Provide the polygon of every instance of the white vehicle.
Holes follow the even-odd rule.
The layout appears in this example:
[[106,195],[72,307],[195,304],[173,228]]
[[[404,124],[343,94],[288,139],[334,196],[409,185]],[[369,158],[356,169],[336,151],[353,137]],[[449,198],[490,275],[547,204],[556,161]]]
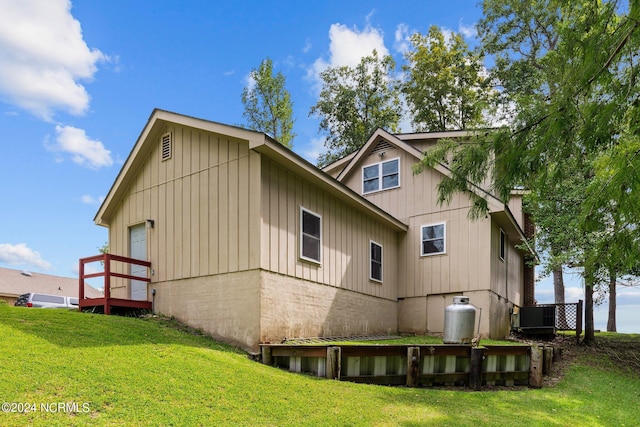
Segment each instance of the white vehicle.
[[27,293],[19,296],[15,303],[15,306],[33,307],[40,308],[78,308],[78,298],[72,297],[53,295],[38,293]]

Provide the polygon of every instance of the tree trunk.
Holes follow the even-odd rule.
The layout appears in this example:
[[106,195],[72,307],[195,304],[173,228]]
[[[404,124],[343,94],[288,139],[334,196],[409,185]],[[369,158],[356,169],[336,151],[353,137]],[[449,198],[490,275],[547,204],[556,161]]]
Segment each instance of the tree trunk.
[[591,282],[585,278],[585,334],[584,343],[588,345],[595,343],[595,332],[593,312],[593,283],[589,283]]
[[566,325],[566,321],[565,306],[562,304],[565,304],[565,292],[564,286],[562,266],[558,266],[553,269],[554,297],[555,304],[561,304],[557,308],[556,312],[557,316],[556,323],[559,327],[559,329],[569,329]]
[[608,311],[607,332],[617,332],[616,323],[616,278],[614,273],[610,272],[609,283],[609,300]]

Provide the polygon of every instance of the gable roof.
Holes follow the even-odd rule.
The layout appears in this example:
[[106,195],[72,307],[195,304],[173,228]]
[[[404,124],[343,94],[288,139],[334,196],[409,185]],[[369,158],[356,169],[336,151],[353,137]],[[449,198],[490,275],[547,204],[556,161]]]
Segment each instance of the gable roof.
[[[337,176],[337,180],[341,181],[357,170],[361,160],[369,155],[380,144],[388,143],[405,152],[419,161],[423,156],[422,152],[407,141],[435,140],[445,138],[462,138],[474,135],[477,131],[470,131],[466,130],[456,131],[430,132],[399,134],[392,134],[379,127],[360,149],[325,167],[324,170],[331,171],[345,164],[341,172]],[[510,238],[524,242],[531,253],[536,253],[528,244],[524,232],[514,217],[507,204],[475,183],[468,182],[468,190],[478,196],[487,200],[489,213],[495,216],[500,224],[504,226]],[[438,162],[433,169],[445,176],[451,177],[453,173],[451,169]]]
[[[474,134],[470,131],[453,131],[432,133],[404,134],[395,135],[379,128],[373,134],[369,139],[349,160],[349,162],[338,176],[337,180],[343,180],[350,174],[357,169],[361,159],[367,156],[383,141],[387,142],[411,155],[418,161],[422,158],[422,152],[405,141],[407,140],[432,139],[458,137],[464,137]],[[487,191],[475,184],[469,182],[469,190],[480,197],[485,198],[489,205],[490,212],[500,211],[505,209],[506,205],[496,197]],[[433,169],[445,176],[451,177],[452,173],[451,169],[441,163],[437,163]]]
[[110,189],[94,218],[94,222],[99,225],[107,226],[109,218],[117,207],[117,200],[121,199],[128,186],[135,177],[138,170],[144,163],[146,156],[152,149],[155,138],[160,136],[163,126],[167,123],[175,123],[249,141],[263,139],[267,137],[266,135],[237,127],[200,119],[159,109],[154,109]]
[[152,149],[154,142],[160,134],[165,123],[172,123],[187,126],[206,131],[224,135],[246,141],[250,149],[271,159],[323,189],[330,191],[333,195],[355,208],[363,211],[375,217],[399,231],[405,231],[409,228],[403,223],[302,158],[266,134],[254,131],[158,109],[154,109],[139,137],[96,215],[94,221],[99,225],[107,226],[110,217],[117,208],[118,202],[124,195],[129,184],[135,177],[138,170],[145,162],[147,153]]
[[[39,273],[34,273],[12,269],[4,268],[0,268],[0,296],[17,297],[25,293],[32,292],[63,296],[78,297],[79,283],[77,278],[73,278],[50,275]],[[85,283],[85,293],[86,297],[93,298],[102,297],[101,292],[89,285]]]

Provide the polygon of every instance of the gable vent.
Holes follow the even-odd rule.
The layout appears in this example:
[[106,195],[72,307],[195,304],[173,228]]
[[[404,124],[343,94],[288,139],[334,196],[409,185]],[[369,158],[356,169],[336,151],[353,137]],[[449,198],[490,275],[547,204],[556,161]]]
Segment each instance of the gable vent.
[[382,151],[390,150],[391,149],[395,147],[392,144],[385,140],[382,140],[371,150],[370,155],[378,153]]
[[172,156],[172,142],[171,133],[168,133],[161,136],[161,157],[162,161],[169,160]]

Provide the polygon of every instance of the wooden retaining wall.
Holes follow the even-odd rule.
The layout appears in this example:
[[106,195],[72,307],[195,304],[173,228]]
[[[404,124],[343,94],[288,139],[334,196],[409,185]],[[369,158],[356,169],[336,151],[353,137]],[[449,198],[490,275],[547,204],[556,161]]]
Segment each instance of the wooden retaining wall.
[[550,370],[553,356],[553,347],[523,346],[494,346],[472,347],[467,345],[274,345],[261,345],[262,363],[300,373],[307,373],[326,378],[363,383],[386,385],[401,385],[413,387],[444,386],[463,386],[476,390],[492,385],[508,386],[527,385],[534,388],[542,386],[542,376]]

